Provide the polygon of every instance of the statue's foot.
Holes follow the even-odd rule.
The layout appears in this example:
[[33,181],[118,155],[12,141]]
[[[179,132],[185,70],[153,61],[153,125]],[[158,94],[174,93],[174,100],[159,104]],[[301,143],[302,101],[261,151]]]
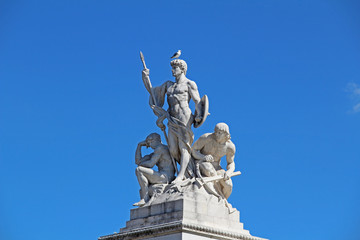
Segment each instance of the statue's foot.
[[142,199],[138,202],[133,204],[133,206],[136,206],[140,207],[145,205],[146,203],[144,199]]
[[183,182],[183,178],[181,177],[176,177],[175,180],[172,181],[172,184],[178,184]]
[[182,186],[180,187],[184,187],[189,185],[193,183],[195,181],[194,177],[193,179],[187,178],[183,180],[180,185]]

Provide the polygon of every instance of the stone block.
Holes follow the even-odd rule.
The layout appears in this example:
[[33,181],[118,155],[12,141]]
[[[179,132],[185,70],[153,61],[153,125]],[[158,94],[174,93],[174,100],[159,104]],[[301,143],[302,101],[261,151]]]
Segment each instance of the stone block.
[[165,203],[161,204],[158,204],[152,205],[148,208],[150,208],[150,213],[148,214],[152,215],[150,216],[157,215],[165,213],[166,209],[165,205],[167,204]]
[[120,229],[120,233],[102,237],[99,240],[114,240],[145,239],[158,240],[173,239],[177,240],[210,239],[224,239],[263,240],[263,239],[251,236],[249,231],[243,229],[243,225],[240,221],[240,213],[235,209],[231,214],[223,201],[218,201],[217,197],[205,199],[201,193],[191,193],[179,198],[175,198],[171,201],[160,202],[130,210],[130,220],[126,222],[126,226]]

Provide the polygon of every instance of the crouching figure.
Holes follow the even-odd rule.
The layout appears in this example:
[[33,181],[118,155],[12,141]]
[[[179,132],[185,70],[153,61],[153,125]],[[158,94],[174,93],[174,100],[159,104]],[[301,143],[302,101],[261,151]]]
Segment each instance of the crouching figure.
[[[135,155],[135,162],[138,166],[136,169],[136,174],[140,187],[140,196],[141,200],[133,205],[136,206],[142,206],[146,204],[150,199],[149,190],[150,185],[157,184],[167,184],[175,179],[175,169],[172,162],[169,150],[167,146],[162,144],[160,135],[156,133],[151,133],[146,139],[138,144]],[[148,155],[142,157],[141,148],[144,146],[152,148],[154,152]],[[158,171],[152,169],[156,164]]]
[[[200,171],[201,177],[207,177],[222,176],[222,179],[220,180],[206,185],[207,189],[213,194],[219,196],[223,198],[228,199],[232,191],[233,186],[231,178],[230,178],[233,173],[235,169],[234,157],[235,155],[235,146],[230,139],[230,134],[228,125],[224,123],[218,123],[215,127],[214,133],[207,133],[201,136],[194,144],[192,148],[192,155],[196,160],[198,167]],[[220,164],[221,158],[226,155],[227,167],[226,171],[221,168]]]

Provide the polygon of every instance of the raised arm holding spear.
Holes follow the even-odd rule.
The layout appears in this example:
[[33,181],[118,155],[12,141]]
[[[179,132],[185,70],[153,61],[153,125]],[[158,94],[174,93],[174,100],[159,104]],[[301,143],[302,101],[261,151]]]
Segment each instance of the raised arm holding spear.
[[[150,82],[149,74],[149,70],[146,66],[143,54],[140,50],[140,57],[144,68],[143,73],[143,77],[142,77],[144,85],[146,89],[149,93],[151,98],[152,98],[154,105],[151,106],[151,107],[157,114],[158,118],[157,122],[161,121],[162,122],[166,117],[166,111],[157,105],[156,99],[153,94],[151,80]],[[161,129],[165,137],[166,142],[169,148],[170,148],[168,138],[165,130],[165,126],[161,128]],[[173,166],[176,171],[177,175],[178,173],[178,171],[176,163],[172,155],[170,154]],[[144,73],[145,71],[145,75]]]

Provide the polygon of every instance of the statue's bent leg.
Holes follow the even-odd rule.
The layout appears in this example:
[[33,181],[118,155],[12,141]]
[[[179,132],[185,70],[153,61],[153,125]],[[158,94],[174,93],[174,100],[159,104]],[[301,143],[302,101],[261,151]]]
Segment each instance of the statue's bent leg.
[[215,169],[211,163],[209,162],[203,162],[199,165],[201,173],[203,177],[207,177],[216,176],[217,174],[216,170]]
[[149,169],[153,171],[152,173],[146,172],[143,173],[147,178],[150,184],[164,184],[168,183],[168,179],[165,173],[160,173],[151,169]]
[[223,180],[219,181],[220,185],[221,185],[223,194],[226,199],[228,199],[232,192],[233,184],[231,179],[227,179],[229,180]]
[[[202,177],[210,177],[218,175],[213,165],[209,162],[204,162],[199,165]],[[219,194],[219,190],[217,187],[217,183],[213,182],[209,182],[204,185],[204,186],[208,193],[211,194],[216,195],[214,196],[220,197]]]
[[136,175],[138,178],[139,183],[141,188],[146,188],[151,184],[167,183],[167,177],[164,173],[160,173],[150,168],[140,166],[136,168]]
[[136,169],[136,175],[138,179],[139,184],[141,188],[140,191],[140,196],[141,200],[137,203],[134,204],[134,206],[143,206],[149,199],[150,198],[149,193],[149,184],[166,183],[168,182],[167,176],[165,174],[157,172],[152,169],[146,167],[138,166]]
[[[138,166],[135,171],[140,187],[140,198],[145,201],[148,200],[148,189],[149,182],[147,178],[143,173],[146,168],[141,166]],[[145,199],[146,197],[147,199]]]
[[171,131],[171,129],[169,129],[168,134],[168,147],[171,155],[176,161],[180,163],[179,145],[178,140],[176,134]]
[[[217,184],[218,185],[217,188],[218,188],[220,192],[221,190],[221,194],[224,198],[228,199],[232,191],[232,188],[233,186],[231,178],[227,180],[225,180],[223,179],[218,181]],[[217,175],[224,176],[224,175],[226,171],[225,169],[220,169],[216,171]]]
[[181,182],[184,178],[185,172],[187,168],[187,166],[190,160],[191,155],[190,154],[186,145],[181,141],[179,141],[180,160],[180,170],[177,177],[176,178],[173,182],[174,183]]

